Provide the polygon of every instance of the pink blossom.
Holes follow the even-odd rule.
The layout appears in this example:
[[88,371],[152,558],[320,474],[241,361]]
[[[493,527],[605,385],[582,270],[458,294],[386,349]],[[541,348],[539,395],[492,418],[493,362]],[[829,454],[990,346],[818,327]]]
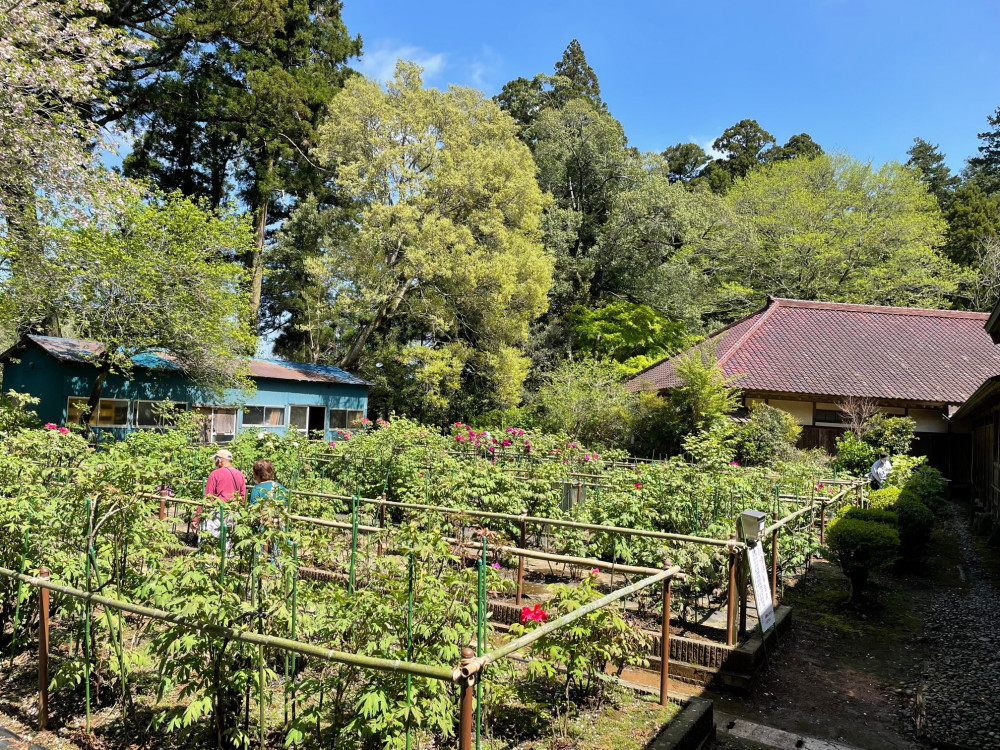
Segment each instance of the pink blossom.
[[729,465],[739,467],[740,465],[739,463],[735,461],[731,461],[729,464]]
[[57,429],[58,426],[54,423],[46,423],[44,427],[49,430],[53,430]]
[[634,486],[636,489],[641,489],[642,487],[642,482],[636,482],[635,481]]
[[503,439],[501,443],[502,446],[505,447],[510,446],[513,442],[509,439]]
[[599,575],[599,571],[598,568],[593,568],[590,572],[590,576],[595,576]]
[[491,567],[496,570],[500,570],[501,566],[499,562],[494,562]]
[[58,432],[62,434],[68,434],[70,431],[67,427],[63,426],[58,428]]

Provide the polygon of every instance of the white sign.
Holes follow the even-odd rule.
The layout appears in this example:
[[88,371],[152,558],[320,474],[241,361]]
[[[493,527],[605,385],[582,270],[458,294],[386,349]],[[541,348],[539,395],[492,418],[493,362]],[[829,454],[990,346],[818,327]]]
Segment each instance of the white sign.
[[775,621],[773,603],[762,546],[759,542],[748,550],[748,555],[755,602],[760,624],[764,633],[772,627]]

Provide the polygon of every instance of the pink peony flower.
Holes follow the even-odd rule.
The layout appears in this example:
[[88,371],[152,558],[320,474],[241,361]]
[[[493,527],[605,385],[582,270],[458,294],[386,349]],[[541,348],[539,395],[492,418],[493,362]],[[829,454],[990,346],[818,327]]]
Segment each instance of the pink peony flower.
[[590,572],[590,576],[595,576],[599,575],[599,569],[597,568],[593,568]]
[[500,570],[501,566],[499,562],[494,562],[491,567],[496,570]]
[[735,461],[731,461],[729,464],[729,465],[739,467],[740,465],[739,463]]
[[546,622],[548,618],[548,613],[542,608],[540,604],[535,604],[533,608],[523,607],[520,619],[522,626],[531,621],[542,623]]
[[636,489],[641,489],[642,487],[642,482],[636,482],[635,481],[634,486]]
[[47,423],[44,425],[45,429],[52,430],[53,430],[57,429],[57,425],[53,423]]
[[70,431],[67,427],[63,426],[58,428],[58,432],[61,434],[68,434],[71,432]]

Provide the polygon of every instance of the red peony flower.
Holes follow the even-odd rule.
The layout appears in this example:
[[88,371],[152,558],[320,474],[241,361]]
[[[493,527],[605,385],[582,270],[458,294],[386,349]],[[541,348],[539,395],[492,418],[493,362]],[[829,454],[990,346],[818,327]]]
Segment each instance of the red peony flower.
[[548,618],[548,614],[541,606],[541,604],[535,604],[533,608],[523,607],[520,619],[522,626],[526,625],[528,622],[533,621],[540,623],[546,622]]

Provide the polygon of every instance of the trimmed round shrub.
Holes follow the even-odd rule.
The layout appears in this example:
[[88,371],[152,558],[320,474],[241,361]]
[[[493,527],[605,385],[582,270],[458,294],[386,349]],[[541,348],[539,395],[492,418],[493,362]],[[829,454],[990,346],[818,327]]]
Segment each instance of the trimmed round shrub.
[[839,515],[839,517],[884,524],[895,528],[897,524],[898,518],[896,513],[891,511],[871,508],[862,508],[854,506],[847,506]]
[[841,517],[834,521],[826,533],[826,545],[832,556],[839,564],[851,583],[851,597],[854,602],[861,600],[869,575],[870,571],[892,565],[898,558],[900,536],[897,530],[883,523],[879,523],[847,517]]
[[947,482],[941,472],[932,467],[924,465],[915,469],[911,477],[902,488],[900,500],[917,500],[933,511],[940,511],[945,506],[947,499]]
[[887,487],[869,492],[869,508],[879,510],[888,510],[894,508],[900,497],[901,489],[897,487]]
[[897,504],[896,509],[900,542],[900,554],[906,560],[912,562],[918,561],[924,558],[929,544],[935,520],[935,515],[928,507],[918,500],[907,498],[903,494]]

